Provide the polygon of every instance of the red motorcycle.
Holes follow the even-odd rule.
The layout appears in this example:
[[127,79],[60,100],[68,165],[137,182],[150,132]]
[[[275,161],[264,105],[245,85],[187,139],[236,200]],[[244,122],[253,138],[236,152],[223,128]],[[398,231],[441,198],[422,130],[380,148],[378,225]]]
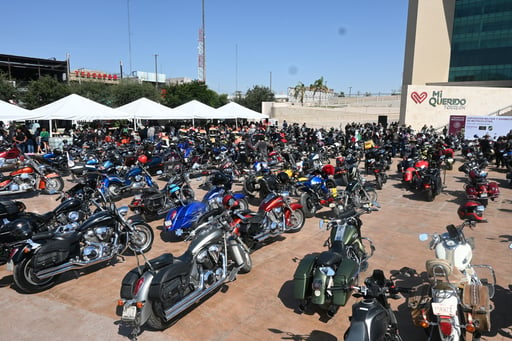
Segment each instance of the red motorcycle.
[[498,182],[488,181],[486,171],[477,167],[475,167],[468,172],[468,181],[464,187],[468,200],[475,200],[481,203],[482,205],[487,206],[489,199],[494,200],[499,197],[500,192]]
[[404,183],[409,184],[410,187],[414,189],[419,189],[421,185],[422,181],[422,172],[429,168],[429,162],[426,160],[421,159],[414,161],[413,165],[410,165],[404,170],[402,179]]
[[15,145],[14,145],[7,149],[0,152],[0,168],[8,167],[11,166],[11,167],[16,165],[22,158],[22,154],[19,148]]
[[22,193],[30,191],[40,190],[47,194],[63,191],[64,183],[61,175],[50,170],[43,165],[39,164],[26,155],[23,155],[24,159],[22,167],[13,171],[6,176],[0,176],[0,195],[5,195]]
[[279,193],[271,192],[261,202],[258,211],[242,217],[240,222],[234,231],[251,250],[257,249],[259,243],[271,237],[275,237],[285,232],[291,233],[300,231],[304,225],[305,221],[305,215],[301,204],[296,202],[291,202],[288,191]]

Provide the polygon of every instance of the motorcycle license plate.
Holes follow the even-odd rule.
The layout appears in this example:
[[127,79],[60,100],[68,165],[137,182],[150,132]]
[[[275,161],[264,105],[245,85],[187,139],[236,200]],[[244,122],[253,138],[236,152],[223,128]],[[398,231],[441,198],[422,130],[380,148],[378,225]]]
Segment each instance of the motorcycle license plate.
[[480,198],[487,198],[488,196],[488,194],[486,193],[481,193],[480,196]]
[[455,316],[457,312],[457,305],[449,302],[432,302],[431,304],[434,315]]
[[126,305],[123,309],[122,319],[125,320],[135,320],[137,310],[136,306],[130,306],[126,307]]
[[7,271],[13,272],[14,267],[13,262],[12,260],[9,260],[6,265]]

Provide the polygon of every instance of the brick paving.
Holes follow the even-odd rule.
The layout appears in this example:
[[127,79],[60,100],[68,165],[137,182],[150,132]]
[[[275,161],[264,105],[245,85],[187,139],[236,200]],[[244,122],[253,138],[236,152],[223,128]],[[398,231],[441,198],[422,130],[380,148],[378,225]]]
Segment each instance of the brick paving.
[[[299,261],[305,254],[324,250],[323,243],[328,236],[318,228],[319,217],[325,216],[327,210],[323,209],[314,218],[310,218],[301,232],[287,235],[253,253],[253,271],[226,285],[226,291],[218,292],[189,312],[168,329],[158,332],[146,330],[139,336],[138,340],[174,340],[178,341],[207,340],[342,340],[355,297],[330,320],[313,310],[300,314],[296,311],[297,303],[293,298],[293,274]],[[115,313],[115,305],[118,298],[121,279],[136,263],[135,257],[127,256],[124,261],[111,266],[100,267],[77,276],[66,274],[56,286],[44,292],[32,295],[18,293],[12,283],[12,276],[3,265],[0,269],[0,300],[3,312],[0,321],[1,339],[6,340],[128,340],[127,331],[120,328]],[[412,193],[401,185],[396,169],[396,158],[390,172],[391,178],[378,193],[381,210],[364,216],[362,233],[374,241],[377,251],[369,263],[369,270],[361,276],[370,275],[373,269],[381,268],[388,276],[391,270],[409,267],[420,273],[424,271],[425,261],[434,256],[427,243],[418,241],[418,233],[444,232],[445,225],[460,223],[455,210],[464,199],[463,185],[464,175],[456,170],[447,172],[445,191],[432,202],[426,202],[422,196]],[[497,276],[497,293],[494,300],[495,309],[491,315],[492,329],[482,340],[512,340],[512,250],[507,247],[512,241],[512,190],[506,187],[505,173],[490,167],[489,180],[498,181],[501,187],[501,196],[497,201],[489,203],[486,213],[489,222],[466,232],[466,237],[475,237],[474,264],[490,264],[495,268]],[[425,340],[424,332],[413,326],[404,298],[392,302],[404,340]],[[162,221],[151,222],[156,238],[149,258],[168,251],[180,255],[186,246],[183,242],[165,243],[159,237]],[[30,210],[42,213],[57,206],[53,196],[41,196],[23,199]],[[416,284],[414,278],[404,279],[403,285]],[[126,204],[130,199],[125,199],[119,204]],[[197,197],[204,193],[198,189]],[[235,184],[235,190],[242,188]]]

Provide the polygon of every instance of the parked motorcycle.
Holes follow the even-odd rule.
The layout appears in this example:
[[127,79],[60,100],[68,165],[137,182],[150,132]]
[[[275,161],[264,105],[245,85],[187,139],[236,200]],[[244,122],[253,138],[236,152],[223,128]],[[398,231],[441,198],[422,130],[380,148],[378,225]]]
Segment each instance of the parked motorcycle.
[[[309,305],[313,304],[326,311],[329,317],[334,316],[340,307],[346,305],[351,293],[350,287],[357,284],[360,272],[364,272],[368,266],[367,260],[373,255],[375,248],[371,240],[361,236],[361,229],[362,223],[360,215],[378,210],[377,204],[365,206],[359,211],[347,211],[337,219],[325,220],[320,220],[320,226],[322,230],[330,231],[330,235],[324,244],[329,249],[321,253],[308,254],[301,260],[294,274],[294,296],[299,302],[299,310],[304,311]],[[364,243],[369,243],[369,250],[365,247]]]
[[161,218],[172,208],[186,205],[189,201],[194,200],[195,194],[189,183],[189,175],[186,173],[182,173],[171,177],[163,189],[159,190],[152,187],[143,190],[142,193],[135,194],[128,207],[136,214],[140,214],[146,222]]
[[147,157],[144,154],[138,157],[138,166],[130,169],[122,176],[114,176],[108,175],[104,177],[101,185],[104,190],[108,191],[110,196],[115,200],[119,200],[122,196],[137,190],[141,190],[148,187],[158,189],[158,185],[153,180],[150,174],[146,169],[144,165],[147,161]]
[[219,209],[222,210],[226,208],[227,203],[231,197],[237,200],[239,209],[243,210],[247,210],[249,205],[243,193],[235,193],[231,192],[232,181],[232,177],[222,172],[215,172],[210,180],[212,185],[209,191],[205,193],[204,198],[200,201],[193,201],[189,202],[184,205],[171,208],[167,214],[164,223],[165,230],[171,234],[171,236],[178,239],[186,237],[194,228],[203,223],[215,215],[219,214]]
[[366,279],[363,286],[352,286],[350,289],[355,292],[354,296],[362,297],[364,299],[352,305],[352,314],[349,327],[344,335],[344,341],[403,341],[399,333],[397,320],[388,301],[388,298],[396,299],[400,298],[399,292],[410,292],[405,288],[400,288],[395,286],[393,281],[385,278],[383,271],[378,269],[373,271],[372,275]]
[[23,154],[19,148],[14,144],[15,145],[10,145],[8,146],[0,152],[0,169],[5,170],[10,169],[14,167],[21,161]]
[[[112,201],[107,208],[92,215],[79,226],[69,233],[59,234],[52,232],[35,233],[30,220],[26,220],[22,223],[16,225],[11,235],[15,237],[11,241],[13,248],[8,259],[7,268],[13,272],[14,282],[21,291],[28,293],[34,293],[48,289],[56,283],[57,276],[69,271],[83,269],[103,262],[112,261],[118,256],[129,250],[133,252],[147,252],[151,248],[154,237],[153,231],[149,225],[140,220],[125,219],[128,207],[116,208]],[[20,244],[15,244],[18,240]]]
[[249,250],[237,235],[233,233],[228,215],[221,215],[210,223],[210,228],[203,229],[191,242],[186,250],[182,255],[177,257],[167,253],[150,260],[145,259],[144,263],[139,265],[126,274],[122,282],[120,293],[121,298],[118,302],[116,312],[121,318],[121,324],[132,328],[131,336],[135,339],[139,333],[142,326],[147,325],[157,330],[162,330],[173,324],[180,315],[228,282],[235,280],[238,273],[248,273],[253,268]]
[[23,155],[25,159],[21,167],[11,172],[6,176],[0,176],[0,195],[16,194],[31,191],[39,190],[47,194],[52,194],[62,190],[64,186],[64,182],[62,178],[59,174],[49,170],[43,165],[37,163],[27,155]]
[[487,177],[488,173],[484,169],[486,163],[470,168],[467,173],[468,177],[467,183],[464,186],[467,198],[470,200],[476,200],[480,202],[486,207],[490,198],[493,201],[499,197],[500,191],[498,183],[493,181],[489,181]]
[[[408,306],[412,309],[411,314],[416,325],[425,328],[430,340],[437,332],[442,341],[456,341],[465,339],[466,331],[473,334],[473,340],[480,340],[482,331],[490,331],[490,313],[492,309],[490,301],[494,294],[494,288],[496,281],[494,270],[490,265],[477,265],[471,264],[474,241],[465,237],[463,230],[466,226],[471,228],[475,226],[475,219],[482,221],[483,206],[475,208],[474,203],[461,205],[458,211],[459,216],[466,219],[460,226],[448,225],[446,233],[440,234],[435,233],[431,235],[430,249],[434,250],[436,258],[427,261],[426,265],[429,282],[416,288],[416,292],[409,297]],[[476,269],[483,269],[489,272],[491,279],[481,279]],[[428,240],[429,235],[421,234],[420,241]]]
[[303,228],[305,221],[305,216],[302,205],[296,202],[292,202],[287,191],[278,193],[273,192],[268,194],[260,204],[257,212],[249,214],[250,217],[244,217],[235,231],[240,237],[243,242],[252,250],[256,249],[263,241],[269,238],[278,236],[285,232],[289,233],[298,232]]
[[303,192],[300,196],[300,202],[303,208],[306,218],[313,217],[321,207],[327,207],[336,208],[336,202],[340,200],[334,180],[325,180],[319,175],[315,175],[300,181],[302,180],[297,181],[295,185],[298,191]]

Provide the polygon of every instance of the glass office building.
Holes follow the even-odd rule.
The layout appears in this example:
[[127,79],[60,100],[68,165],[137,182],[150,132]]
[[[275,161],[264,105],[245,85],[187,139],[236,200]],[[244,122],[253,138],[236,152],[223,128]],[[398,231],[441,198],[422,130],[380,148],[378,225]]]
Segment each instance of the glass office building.
[[512,80],[512,0],[456,0],[454,13],[449,73],[449,82],[470,82],[493,81]]

